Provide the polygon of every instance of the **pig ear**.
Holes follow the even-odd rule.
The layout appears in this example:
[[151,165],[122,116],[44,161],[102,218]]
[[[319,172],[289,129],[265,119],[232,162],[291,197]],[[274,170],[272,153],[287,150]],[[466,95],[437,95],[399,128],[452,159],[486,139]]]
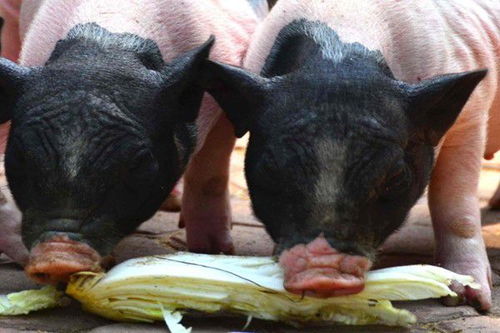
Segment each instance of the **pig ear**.
[[0,58],[0,124],[8,121],[11,117],[10,111],[12,102],[20,92],[23,84],[30,73],[30,69],[19,65],[5,58]]
[[168,99],[176,104],[176,109],[178,112],[175,116],[176,120],[188,122],[193,122],[197,118],[202,99],[205,90],[197,84],[203,63],[208,57],[215,40],[213,34],[204,44],[183,54],[171,62],[162,73],[166,76],[167,84],[165,90],[169,97]]
[[235,129],[235,136],[242,137],[249,129],[256,113],[268,95],[272,81],[237,67],[210,61],[206,61],[203,72],[203,84],[205,88],[216,100],[232,122]]
[[448,129],[453,125],[470,96],[478,84],[487,75],[487,70],[474,71],[438,76],[424,81],[416,85],[413,85],[408,88],[410,97],[410,117],[411,125],[416,132],[420,135],[424,135],[424,139],[433,145],[437,145]]

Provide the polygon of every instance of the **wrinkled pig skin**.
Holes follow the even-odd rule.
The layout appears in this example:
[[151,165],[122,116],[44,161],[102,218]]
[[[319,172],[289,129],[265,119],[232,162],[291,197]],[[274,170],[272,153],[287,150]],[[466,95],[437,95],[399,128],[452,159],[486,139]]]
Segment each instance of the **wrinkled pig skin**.
[[477,188],[482,156],[491,157],[500,147],[500,96],[499,92],[500,4],[497,0],[463,1],[401,1],[369,0],[357,1],[279,0],[254,35],[242,69],[208,60],[205,67],[205,85],[233,122],[237,136],[250,132],[245,168],[253,209],[275,241],[285,273],[285,287],[293,292],[319,296],[355,293],[363,289],[364,272],[371,267],[377,249],[389,235],[402,225],[409,211],[429,183],[429,202],[436,239],[436,263],[455,272],[472,275],[481,286],[480,290],[455,286],[456,291],[478,309],[487,310],[491,305],[491,272],[481,233]]
[[[3,103],[1,122],[12,120],[6,151],[6,171],[10,189],[22,215],[22,238],[30,253],[26,273],[39,283],[55,283],[66,280],[71,273],[83,270],[100,270],[99,261],[109,254],[118,241],[155,213],[185,171],[182,219],[186,227],[189,248],[194,251],[231,253],[233,249],[230,233],[230,213],[227,190],[229,158],[235,140],[232,127],[214,100],[204,93],[197,80],[201,63],[209,56],[214,60],[240,65],[259,19],[247,1],[202,0],[193,2],[176,0],[131,1],[69,0],[30,0],[20,1],[4,0],[0,4],[6,22],[2,36],[20,36],[20,43],[2,38],[2,58],[0,62],[0,99]],[[3,251],[12,243],[22,248],[19,239],[3,232],[0,242]],[[27,261],[25,255],[19,262]]]

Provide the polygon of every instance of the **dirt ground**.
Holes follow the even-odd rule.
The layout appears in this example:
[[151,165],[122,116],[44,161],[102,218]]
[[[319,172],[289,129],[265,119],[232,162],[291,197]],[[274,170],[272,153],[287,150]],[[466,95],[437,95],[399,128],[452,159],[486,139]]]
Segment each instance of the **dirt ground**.
[[[494,275],[493,308],[487,315],[477,313],[474,309],[466,306],[452,307],[445,307],[435,300],[396,304],[412,311],[419,319],[418,324],[408,329],[375,326],[367,327],[354,327],[338,326],[326,328],[311,328],[300,330],[278,324],[255,320],[245,331],[252,332],[384,332],[500,332],[500,238],[500,211],[496,212],[483,208],[483,230]],[[162,325],[126,324],[112,322],[84,312],[80,308],[79,304],[73,302],[69,307],[43,311],[25,316],[0,318],[0,333],[23,332],[91,332],[95,333],[114,332],[165,332],[169,331]],[[238,255],[270,255],[273,246],[272,242],[266,234],[261,224],[257,222],[250,209],[248,195],[243,175],[243,166],[244,140],[236,146],[232,161],[231,196],[234,221],[233,234]],[[377,267],[432,262],[433,242],[433,234],[424,197],[411,213],[410,218],[403,228],[386,242]],[[185,249],[184,231],[177,227],[178,214],[160,212],[146,222],[132,235],[123,240],[114,251],[118,262],[134,257],[168,253]],[[234,332],[242,330],[247,318],[234,317],[222,318],[204,318],[189,318],[183,322],[193,328],[193,332]],[[24,276],[22,269],[0,257],[0,294],[37,287]],[[485,162],[481,176],[480,197],[483,207],[495,189],[500,180],[500,157],[493,161]],[[5,184],[5,179],[2,173],[0,183]]]

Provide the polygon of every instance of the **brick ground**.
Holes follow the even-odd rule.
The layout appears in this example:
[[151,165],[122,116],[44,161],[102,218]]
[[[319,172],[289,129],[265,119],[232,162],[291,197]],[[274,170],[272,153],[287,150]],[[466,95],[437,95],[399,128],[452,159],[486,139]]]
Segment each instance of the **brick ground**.
[[[500,273],[500,212],[492,212],[485,208],[483,212],[483,231],[494,273],[495,288],[493,310],[487,315],[481,315],[471,308],[466,306],[450,308],[442,306],[438,301],[431,300],[409,303],[397,304],[414,312],[419,319],[419,324],[410,329],[379,327],[335,327],[334,332],[500,332],[500,279],[496,272]],[[115,323],[86,313],[75,302],[66,308],[43,311],[26,316],[0,318],[0,333],[27,332],[91,332],[95,333],[128,332],[140,333],[145,332],[168,332],[162,325],[147,325]],[[414,209],[407,224],[387,241],[383,248],[383,252],[378,263],[380,267],[395,265],[432,262],[433,238],[428,211],[423,198]],[[241,143],[233,155],[231,189],[234,220],[233,234],[238,254],[247,255],[267,255],[271,253],[273,245],[261,226],[252,215],[242,171],[243,165],[243,151]],[[184,231],[177,228],[177,214],[169,214],[160,212],[140,227],[137,232],[123,240],[114,251],[118,262],[133,257],[166,253],[185,249]],[[0,262],[0,294],[36,287],[27,280],[20,268],[4,260]],[[224,332],[241,330],[245,322],[245,318],[228,318],[223,320],[215,318],[188,318],[185,323],[194,327],[194,332]],[[500,159],[486,164],[481,177],[480,196],[483,206],[499,182],[500,178]],[[277,324],[254,320],[248,330],[255,332],[332,332],[332,328],[324,328],[300,330]],[[0,181],[5,181],[2,175]]]

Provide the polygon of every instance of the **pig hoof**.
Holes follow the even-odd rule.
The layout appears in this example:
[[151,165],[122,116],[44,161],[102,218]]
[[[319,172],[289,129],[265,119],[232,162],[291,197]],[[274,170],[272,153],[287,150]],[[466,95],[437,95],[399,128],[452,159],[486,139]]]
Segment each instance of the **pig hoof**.
[[474,289],[455,282],[449,287],[457,294],[457,297],[447,297],[443,298],[443,304],[450,306],[455,306],[463,304],[467,304],[482,312],[487,311],[491,308],[492,303],[491,296],[491,274],[488,266],[484,267],[474,268],[474,263],[469,262],[463,265],[465,269],[460,268],[461,265],[445,265],[445,268],[460,274],[470,275],[473,276],[475,281],[480,285],[480,289]]
[[16,263],[24,267],[28,263],[29,255],[28,251],[24,245],[20,233],[18,234],[4,234],[0,236],[0,253],[4,253],[8,257]]
[[455,306],[460,305],[467,304],[473,307],[480,312],[484,312],[488,311],[491,307],[491,294],[490,287],[481,285],[481,289],[474,289],[469,287],[465,287],[457,283],[453,283],[450,288],[457,293],[457,297],[444,297],[442,301],[444,305],[449,306]]
[[447,306],[455,306],[467,304],[473,307],[480,312],[484,312],[488,311],[491,307],[491,297],[489,289],[485,292],[483,285],[480,289],[473,289],[469,287],[465,287],[455,282],[450,288],[457,293],[457,297],[444,297],[442,300],[443,304]]
[[184,192],[183,208],[181,214],[179,225],[186,227],[186,240],[189,251],[200,253],[217,254],[221,253],[226,254],[234,254],[234,247],[230,233],[231,227],[231,214],[228,197],[227,193],[222,196],[200,196],[189,192],[189,187],[186,187],[188,191]]
[[181,209],[181,200],[180,195],[181,194],[172,192],[162,204],[160,208],[160,210],[170,212],[179,212]]
[[4,197],[3,193],[0,192],[0,253],[2,252],[15,262],[23,266],[25,266],[28,261],[29,253],[22,241],[21,230],[21,214],[15,206]]
[[197,253],[216,254],[234,254],[234,247],[230,231],[230,224],[225,221],[225,219],[217,220],[211,220],[207,219],[201,220],[186,219],[182,214],[178,225],[186,228],[186,240],[189,251]]
[[360,293],[364,287],[364,276],[371,266],[370,260],[364,257],[344,254],[332,248],[323,237],[319,237],[307,245],[301,244],[295,246],[290,249],[283,252],[280,257],[280,263],[285,272],[285,279],[284,288],[293,293],[317,297],[324,297],[337,296]]
[[7,246],[6,249],[0,249],[0,253],[3,253],[8,257],[14,262],[19,265],[24,267],[28,262],[29,256],[29,254],[27,250],[22,242],[20,237],[19,236],[19,240],[14,242],[15,244]]
[[204,234],[204,235],[199,232],[193,233],[187,233],[187,244],[189,251],[197,253],[216,254],[220,254],[220,253],[229,255],[234,254],[234,247],[231,236],[229,231],[225,232],[222,232],[218,234],[212,233]]

